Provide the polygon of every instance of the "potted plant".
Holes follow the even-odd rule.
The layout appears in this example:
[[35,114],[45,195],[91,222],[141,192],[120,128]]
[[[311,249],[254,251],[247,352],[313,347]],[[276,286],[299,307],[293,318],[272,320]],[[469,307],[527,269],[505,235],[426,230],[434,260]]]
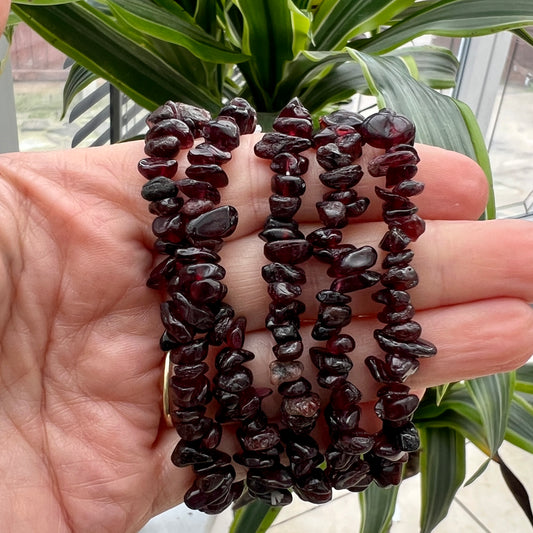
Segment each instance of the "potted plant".
[[[509,30],[533,46],[533,37],[524,29],[533,23],[533,4],[528,0],[503,3],[497,0],[227,0],[14,0],[11,22],[24,21],[75,61],[64,89],[65,109],[80,90],[97,77],[104,78],[149,111],[169,99],[190,103],[216,111],[225,100],[238,95],[247,98],[258,111],[262,128],[270,128],[273,118],[291,97],[297,96],[315,117],[339,107],[357,93],[373,95],[379,107],[390,107],[412,118],[417,128],[417,141],[465,153],[480,163],[490,182],[490,166],[485,145],[473,114],[466,105],[435,90],[453,87],[459,63],[448,49],[428,45],[403,47],[415,38],[425,34],[458,37],[468,37]],[[456,491],[465,481],[465,441],[471,441],[488,457],[470,481],[481,474],[491,460],[499,463],[505,480],[532,524],[533,518],[527,493],[497,453],[504,439],[533,453],[533,365],[529,364],[513,373],[494,375],[465,382],[445,385],[428,390],[415,417],[423,441],[420,468],[423,490],[420,531],[429,532],[445,517]],[[371,486],[360,496],[365,518],[360,531],[375,533],[388,530],[399,487],[386,490]],[[256,502],[237,510],[233,532],[265,530],[279,511]],[[488,219],[496,215],[492,196],[485,211]]]

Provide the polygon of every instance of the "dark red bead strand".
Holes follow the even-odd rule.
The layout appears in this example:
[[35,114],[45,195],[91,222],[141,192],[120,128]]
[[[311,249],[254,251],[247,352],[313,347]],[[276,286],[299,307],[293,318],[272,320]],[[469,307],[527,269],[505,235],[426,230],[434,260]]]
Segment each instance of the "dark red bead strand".
[[383,272],[380,279],[383,288],[373,294],[373,299],[384,306],[377,318],[386,326],[375,330],[374,335],[380,348],[386,353],[384,358],[373,356],[367,357],[365,362],[375,380],[382,383],[375,408],[376,414],[383,422],[383,429],[376,435],[373,450],[365,455],[372,477],[380,487],[400,484],[403,463],[407,461],[410,453],[419,448],[419,436],[411,420],[420,401],[404,383],[419,368],[419,358],[435,355],[436,349],[433,344],[420,338],[421,326],[413,320],[415,312],[410,300],[409,290],[418,284],[418,276],[411,264],[415,253],[407,247],[422,234],[426,224],[417,214],[418,209],[410,198],[423,191],[423,184],[413,180],[417,172],[418,154],[413,146],[415,131],[414,125],[406,118],[387,109],[383,109],[364,120],[360,130],[364,141],[373,146],[386,149],[384,153],[373,158],[368,165],[368,173],[375,177],[386,176],[385,188],[376,187],[376,194],[383,202],[383,219],[389,228],[379,245],[387,254],[382,262]]
[[[219,405],[215,423],[220,425],[229,422],[241,422],[243,428],[262,417],[261,401],[271,390],[257,391],[253,386],[253,377],[251,372],[244,364],[255,357],[253,353],[244,349],[246,322],[245,317],[235,317],[235,312],[227,303],[215,308],[215,323],[208,336],[211,345],[221,346],[215,358],[217,373],[213,380],[213,394]],[[221,166],[231,157],[231,152],[240,144],[239,135],[254,132],[256,124],[256,116],[254,111],[244,99],[236,98],[222,109],[217,119],[208,122],[203,128],[204,141],[194,153],[189,152],[188,158],[191,163],[186,172],[192,184],[181,184],[180,190],[190,197],[183,209],[190,203],[196,205],[200,200],[219,204],[218,188],[226,186],[230,181]],[[215,207],[200,214],[188,224],[189,233],[185,235],[189,240],[209,248],[232,233],[237,225],[237,212],[230,206]],[[216,500],[208,499],[209,504],[200,508],[206,512],[211,512],[214,504],[218,509],[228,507],[240,494],[241,484],[233,483],[235,477],[233,469],[230,483],[230,475],[222,497],[217,494],[216,498],[221,499],[222,505]],[[212,292],[210,286],[202,292],[214,293],[219,303],[226,291],[220,291],[216,284]],[[195,483],[204,478],[201,473]],[[222,464],[221,469],[229,468]],[[202,281],[197,279],[196,284]]]
[[[179,181],[178,186],[186,200],[180,212],[180,240],[191,248],[216,253],[223,243],[223,239],[233,231],[237,222],[237,212],[230,206],[216,207],[221,202],[218,188],[227,184],[227,177],[220,166],[213,164],[209,166],[199,160],[197,165],[191,163],[186,172],[188,177]],[[195,336],[200,333],[204,334],[206,352],[220,326],[221,319],[235,315],[222,301],[227,290],[222,282],[226,271],[216,262],[198,258],[181,268],[169,285],[168,292],[174,302],[188,301],[207,315],[210,319],[200,331],[197,321],[193,323]],[[205,464],[199,461],[191,463],[198,475],[183,499],[188,507],[208,513],[220,512],[233,502],[235,472],[229,456],[216,453],[217,459],[210,468],[205,469]],[[176,424],[176,429],[181,438],[173,453],[172,460],[176,466],[185,466],[183,447],[205,453],[205,449],[210,447],[215,453],[222,436],[222,426],[220,421],[211,419],[204,414],[202,420],[209,429],[203,440],[189,438],[198,436],[184,434],[180,423]],[[222,133],[229,137],[224,146],[229,145],[232,149],[239,143],[239,134],[235,123],[231,123]],[[173,373],[181,378],[176,384],[177,391],[186,386],[185,376],[177,374],[179,365],[175,365]],[[200,145],[208,152],[211,147],[214,152],[222,149],[206,141]],[[202,132],[210,131],[216,121],[210,120],[203,125]],[[190,311],[182,319],[191,324],[195,317]],[[211,385],[211,397],[216,396],[218,382]]]
[[[188,507],[208,513],[220,513],[242,493],[243,483],[235,483],[235,473],[230,456],[217,450],[222,434],[221,420],[206,416],[206,408],[214,395],[217,399],[222,395],[247,396],[247,408],[243,404],[241,411],[249,412],[260,402],[251,386],[251,372],[234,359],[219,357],[222,371],[211,385],[205,375],[209,367],[205,362],[210,345],[220,345],[224,338],[229,344],[228,351],[243,347],[245,320],[234,317],[233,308],[223,302],[227,289],[223,282],[225,273],[217,253],[224,241],[235,229],[238,218],[236,210],[230,206],[220,206],[219,188],[227,185],[229,180],[221,165],[231,158],[231,151],[239,145],[240,129],[248,133],[255,127],[255,112],[243,99],[224,107],[224,114],[213,121],[207,112],[193,107],[169,102],[148,117],[147,154],[152,157],[138,166],[141,173],[155,184],[146,194],[147,184],[143,189],[143,196],[152,201],[149,210],[157,216],[153,224],[157,251],[171,255],[152,272],[149,283],[156,288],[165,288],[171,299],[161,305],[161,317],[166,330],[160,342],[163,350],[169,350],[174,373],[170,381],[171,418],[181,439],[172,453],[172,462],[178,467],[193,466],[197,476],[184,498]],[[193,138],[204,135],[204,142],[187,152],[190,165],[186,172],[187,178],[174,182],[169,174],[178,166],[163,161],[165,157],[176,156],[169,151],[172,145],[191,149]],[[253,353],[240,354],[240,363],[253,358]],[[155,176],[154,166],[162,176]]]
[[263,267],[262,276],[267,283],[271,302],[265,324],[272,333],[275,343],[273,350],[276,360],[270,364],[271,382],[282,396],[281,419],[285,428],[282,433],[289,464],[286,469],[290,476],[294,490],[302,499],[315,503],[321,503],[331,498],[331,488],[323,478],[322,471],[318,468],[323,459],[318,450],[318,444],[309,434],[315,426],[320,410],[319,396],[313,392],[311,384],[302,376],[304,368],[300,358],[303,352],[303,344],[299,333],[300,323],[299,315],[305,310],[305,306],[298,298],[306,281],[305,272],[300,266],[311,257],[312,246],[300,231],[294,218],[301,204],[300,198],[305,192],[305,182],[302,176],[306,173],[309,163],[307,158],[301,155],[302,151],[310,147],[313,127],[310,114],[295,97],[280,113],[273,126],[276,133],[265,135],[255,148],[255,153],[260,157],[271,159],[271,169],[276,173],[271,180],[272,195],[270,201],[271,214],[265,224],[260,236],[265,242],[264,250],[265,256],[271,262]]
[[350,323],[352,315],[350,304],[351,298],[347,293],[363,289],[376,283],[379,279],[379,274],[370,270],[377,260],[377,252],[370,246],[357,247],[343,242],[342,229],[354,218],[362,214],[369,205],[369,200],[359,196],[354,188],[363,177],[363,169],[356,162],[361,155],[363,142],[359,130],[363,120],[361,116],[344,110],[320,119],[321,129],[312,139],[317,149],[317,161],[324,170],[320,175],[321,183],[330,189],[317,204],[318,215],[324,225],[307,236],[307,240],[313,245],[313,254],[319,260],[329,265],[327,273],[333,280],[330,288],[318,292],[319,309],[312,335],[316,341],[326,341],[326,345],[318,345],[310,348],[311,359],[318,371],[317,380],[320,386],[331,391],[329,402],[324,412],[332,443],[326,451],[327,467],[325,471],[325,479],[333,488],[362,490],[371,482],[370,467],[358,458],[373,447],[373,437],[359,427],[361,395],[357,387],[347,379],[353,364],[348,354],[355,349],[355,340],[341,331]]
[[172,373],[169,386],[171,418],[181,439],[170,458],[178,466],[200,466],[204,473],[197,478],[185,497],[187,504],[192,508],[218,512],[224,508],[221,502],[227,500],[235,475],[229,459],[215,450],[221,438],[221,426],[204,414],[212,396],[211,386],[206,376],[208,366],[204,361],[207,356],[209,343],[204,335],[213,327],[215,316],[212,310],[204,305],[205,301],[192,297],[194,283],[218,283],[224,276],[224,270],[217,264],[219,259],[216,253],[206,253],[203,249],[190,247],[190,243],[184,242],[187,220],[191,218],[190,213],[183,213],[184,200],[178,194],[178,184],[172,179],[177,171],[176,155],[181,148],[190,148],[204,125],[211,117],[204,111],[188,106],[168,102],[147,118],[149,130],[146,136],[145,151],[150,157],[139,162],[138,171],[149,181],[142,189],[142,196],[151,202],[149,209],[156,217],[151,228],[158,239],[155,246],[158,252],[169,255],[151,272],[147,285],[156,289],[167,289],[172,299],[161,304],[161,318],[166,330],[160,342],[164,351],[170,350]]

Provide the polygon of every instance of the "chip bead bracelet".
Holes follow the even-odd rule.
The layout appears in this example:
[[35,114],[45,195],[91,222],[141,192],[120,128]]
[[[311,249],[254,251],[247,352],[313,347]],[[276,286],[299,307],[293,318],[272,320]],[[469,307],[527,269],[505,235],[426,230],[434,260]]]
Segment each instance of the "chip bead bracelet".
[[417,172],[418,154],[413,146],[415,131],[414,125],[407,119],[387,109],[383,109],[364,121],[360,131],[366,142],[372,146],[385,149],[384,153],[370,160],[367,167],[369,174],[375,177],[385,176],[385,188],[375,187],[376,194],[383,202],[382,215],[388,229],[378,246],[387,253],[382,263],[384,271],[379,279],[383,288],[372,294],[374,301],[385,305],[377,317],[385,326],[374,331],[374,335],[380,348],[385,352],[385,360],[375,356],[366,357],[365,362],[375,380],[382,385],[378,390],[378,400],[375,405],[375,412],[383,422],[382,430],[376,435],[373,450],[365,456],[374,480],[381,487],[400,484],[403,465],[408,459],[409,453],[418,450],[420,443],[418,433],[412,419],[419,402],[418,396],[411,394],[405,382],[419,367],[419,358],[436,355],[436,348],[431,342],[420,339],[421,325],[412,320],[415,313],[408,291],[418,284],[418,276],[411,264],[415,253],[406,247],[419,238],[425,230],[425,223],[417,214],[418,209],[409,198],[423,192],[424,184],[413,180]]
[[[146,136],[145,152],[160,159],[142,160],[139,164],[140,173],[150,180],[143,189],[142,196],[152,201],[150,211],[157,215],[152,228],[157,238],[155,249],[170,256],[153,270],[147,285],[160,289],[165,287],[172,299],[161,304],[161,316],[165,331],[160,342],[162,350],[167,351],[174,368],[170,382],[170,414],[180,439],[172,455],[172,462],[178,467],[192,466],[198,475],[183,499],[189,507],[209,513],[220,513],[242,493],[243,482],[235,482],[235,472],[230,456],[217,450],[222,434],[222,422],[252,417],[260,411],[261,397],[252,386],[251,372],[241,364],[255,357],[243,349],[246,321],[244,317],[236,317],[232,307],[222,302],[228,288],[222,283],[225,273],[217,253],[225,238],[235,231],[238,215],[232,206],[216,207],[220,202],[219,188],[227,185],[229,180],[221,166],[231,158],[231,151],[239,145],[239,134],[254,132],[256,124],[256,113],[243,99],[233,99],[213,121],[206,112],[193,107],[169,102],[148,117],[149,132]],[[181,147],[191,148],[186,156],[191,164],[185,171],[187,177],[176,182],[171,180],[177,169],[175,157]],[[211,386],[205,375],[209,368],[205,362],[210,346],[218,346],[227,344],[216,356],[215,365],[218,371]],[[221,406],[215,420],[206,415],[207,406],[214,395]],[[193,138],[203,134],[204,142],[193,147]],[[188,200],[177,196],[178,189]]]
[[271,180],[272,195],[269,202],[271,212],[259,236],[265,241],[264,254],[270,262],[262,268],[262,277],[267,283],[271,302],[265,324],[272,334],[275,341],[273,352],[277,359],[270,364],[271,382],[277,386],[282,399],[280,409],[282,424],[286,427],[281,433],[289,463],[288,468],[294,482],[292,488],[301,499],[314,503],[324,503],[332,498],[331,488],[319,466],[323,461],[318,444],[309,434],[313,429],[319,416],[320,398],[312,389],[311,383],[302,376],[304,366],[300,360],[303,350],[303,343],[299,332],[300,324],[299,315],[305,311],[305,305],[298,298],[302,291],[301,287],[306,281],[305,273],[301,266],[311,257],[312,246],[300,230],[294,217],[299,209],[306,186],[303,176],[308,168],[308,159],[300,153],[312,146],[311,138],[313,131],[311,115],[298,99],[294,97],[280,112],[273,125],[275,132],[266,134],[254,147],[255,154],[259,157],[271,160],[271,168],[275,173]]
[[325,476],[334,489],[364,490],[371,482],[370,467],[361,457],[373,448],[373,436],[359,427],[361,394],[358,388],[347,379],[353,364],[348,354],[354,350],[356,343],[352,336],[341,332],[350,323],[352,316],[349,293],[372,286],[379,281],[379,273],[370,270],[377,260],[377,252],[370,246],[357,247],[350,243],[343,242],[342,228],[365,212],[370,202],[367,197],[359,197],[354,188],[363,177],[363,169],[356,162],[362,154],[363,139],[359,131],[363,119],[360,115],[346,111],[341,111],[320,118],[321,129],[312,137],[317,151],[317,162],[325,170],[319,176],[320,182],[330,190],[324,193],[322,201],[316,203],[317,212],[324,226],[310,233],[307,238],[313,246],[313,255],[320,261],[328,264],[327,274],[332,278],[331,286],[318,292],[316,297],[319,302],[318,316],[312,331],[312,338],[317,341],[326,341],[325,345],[313,345],[309,351],[311,360],[318,370],[317,381],[321,387],[330,390],[329,400],[324,412],[331,442],[325,452],[326,462]]

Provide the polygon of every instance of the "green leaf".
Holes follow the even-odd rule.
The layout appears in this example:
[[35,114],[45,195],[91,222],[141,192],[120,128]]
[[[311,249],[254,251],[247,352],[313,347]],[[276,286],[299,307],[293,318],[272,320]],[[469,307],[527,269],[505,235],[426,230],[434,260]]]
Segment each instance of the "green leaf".
[[454,101],[418,82],[412,77],[401,59],[396,57],[380,57],[362,53],[358,51],[346,49],[361,65],[373,94],[377,97],[379,107],[389,106],[398,112],[406,115],[414,122],[417,128],[417,141],[463,152],[472,157],[476,156],[468,131]]
[[477,479],[485,472],[489,465],[492,460],[493,459],[489,458],[488,459],[484,461],[476,471],[464,484],[465,487],[471,484]]
[[291,61],[286,64],[283,74],[283,77],[277,87],[273,101],[274,106],[281,109],[292,97],[301,95],[305,88],[322,78],[333,66],[351,60],[347,53],[339,52],[318,52],[302,51]]
[[63,89],[63,106],[61,118],[65,118],[64,117],[75,96],[92,82],[99,78],[84,67],[76,63],[74,63],[71,67]]
[[270,506],[259,500],[255,500],[236,511],[235,516],[230,528],[229,533],[262,533],[266,532],[283,507]]
[[496,219],[496,205],[493,184],[492,174],[488,152],[485,144],[484,137],[474,114],[470,108],[464,103],[458,100],[454,100],[462,116],[465,125],[471,137],[474,154],[474,158],[483,169],[489,185],[488,190],[489,192],[485,212],[482,218],[487,219]]
[[462,153],[477,161],[483,169],[491,185],[491,177],[489,159],[483,137],[473,114],[465,104],[431,89],[411,76],[400,57],[376,56],[347,48],[346,51],[360,63],[371,91],[377,99],[379,107],[387,106],[407,116],[415,123],[417,130],[417,141]]
[[348,100],[356,92],[365,92],[367,88],[364,75],[359,65],[353,62],[347,62],[336,66],[324,75],[317,78],[316,82],[300,94],[301,101],[309,110],[313,114],[318,113],[332,104],[337,104],[344,100]]
[[[3,35],[6,39],[9,45],[11,45],[15,30],[17,26],[21,21],[19,17],[12,11],[10,11],[6,25],[4,29]],[[4,56],[0,59],[0,74],[2,73],[8,58],[10,50],[8,46],[5,52]]]
[[388,24],[391,17],[400,12],[410,5],[414,3],[414,0],[324,0],[320,5],[315,15],[312,26],[313,44],[315,50],[338,50],[344,47],[349,40],[361,34],[374,30],[384,24]]
[[533,46],[533,36],[528,33],[525,29],[517,29],[512,31],[512,33],[513,33],[520,38],[530,45]]
[[501,374],[496,374],[470,380],[466,382],[466,387],[473,399],[480,414],[486,432],[488,445],[491,458],[495,455],[504,439],[508,421],[510,408],[514,389],[514,373],[505,373]]
[[490,458],[490,451],[481,417],[472,398],[461,382],[451,385],[443,400],[437,405],[435,399],[435,392],[433,388],[428,390],[415,414],[415,421],[418,428],[450,428],[454,429],[475,445]]
[[466,468],[465,463],[465,439],[460,433],[449,428],[426,428],[421,431],[421,514],[421,533],[429,533],[446,515],[457,491],[464,480]]
[[510,410],[507,430],[505,436],[506,440],[530,453],[533,453],[533,405],[517,394],[515,392]]
[[15,26],[21,22],[20,18],[17,14],[12,11],[10,11],[7,22],[6,23],[6,27],[13,26]]
[[219,99],[181,74],[160,57],[117,28],[113,20],[83,2],[76,2],[57,6],[37,7],[26,5],[14,5],[13,9],[25,22],[50,43],[80,64],[97,75],[107,80],[143,107],[153,109],[170,98],[203,107],[215,113],[220,107]]
[[429,34],[452,37],[469,37],[490,34],[506,30],[516,29],[533,24],[533,3],[529,0],[514,0],[510,2],[503,2],[499,0],[442,0],[436,3],[431,2],[423,9],[418,10],[415,14],[400,21],[370,40],[361,44],[361,50],[371,53],[382,53],[393,49],[423,34]]
[[359,499],[362,515],[359,533],[387,533],[390,529],[392,518],[395,509],[399,489],[399,485],[384,489],[372,483],[367,489],[359,494]]
[[425,46],[419,46],[407,47],[392,51],[386,55],[402,57],[412,57],[416,63],[419,75],[418,79],[427,85],[435,89],[445,89],[454,87],[459,66],[459,62],[451,51],[447,48],[427,45]]
[[140,32],[184,47],[198,57],[206,61],[224,63],[237,63],[249,59],[246,55],[227,48],[207,33],[191,19],[184,9],[182,17],[156,5],[142,0],[107,0],[110,8],[115,15]]
[[247,81],[249,88],[252,92],[258,111],[276,111],[272,106],[272,97],[279,82],[282,78],[285,64],[293,59],[295,49],[301,47],[301,36],[305,22],[309,23],[307,17],[298,17],[295,13],[296,8],[290,0],[234,0],[241,12],[243,19],[242,51],[251,57],[250,61],[240,65],[240,69]]
[[529,394],[533,394],[533,363],[527,363],[520,368],[516,370],[516,375],[515,390],[517,391],[524,392]]
[[439,405],[445,396],[450,384],[445,384],[434,387],[436,395],[436,404]]
[[293,34],[292,57],[294,57],[306,49],[309,41],[309,34],[311,22],[311,19],[305,14],[291,1],[288,3],[292,24]]
[[[222,33],[218,25],[217,16],[219,12],[219,2],[213,2],[213,0],[196,0],[196,7],[194,17],[195,22],[209,34],[216,37],[217,35]],[[173,3],[172,0],[165,0],[165,4],[169,4]],[[162,0],[158,0],[159,3]]]
[[351,97],[356,92],[367,92],[367,85],[358,62],[354,62],[348,54],[343,52],[314,52],[304,51],[288,64],[284,73],[283,81],[278,85],[273,102],[275,107],[280,109],[291,97],[298,96],[313,115],[323,109],[327,109],[330,104],[336,104]]

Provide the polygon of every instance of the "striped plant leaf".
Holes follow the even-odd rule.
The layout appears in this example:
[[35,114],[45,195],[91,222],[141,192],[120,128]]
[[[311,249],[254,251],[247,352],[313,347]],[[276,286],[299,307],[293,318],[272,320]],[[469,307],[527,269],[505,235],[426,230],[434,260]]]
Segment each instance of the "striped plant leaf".
[[290,0],[234,0],[243,17],[242,52],[250,56],[250,60],[240,65],[240,69],[246,80],[252,94],[254,102],[261,111],[276,111],[272,106],[272,97],[279,81],[283,76],[283,71],[285,64],[293,59],[303,48],[304,43],[302,36],[307,34],[310,22],[308,18],[295,7]]
[[485,460],[475,472],[464,484],[465,487],[471,484],[477,479],[485,472],[492,460],[493,459],[489,458]]
[[497,453],[495,459],[499,466],[503,478],[516,501],[522,509],[527,517],[531,525],[533,526],[533,512],[527,491],[522,483],[514,473],[509,468]]
[[391,17],[402,11],[407,7],[414,3],[414,0],[323,0],[316,11],[311,29],[313,36],[313,49],[318,50],[341,50],[349,40],[363,33],[375,30],[383,24],[387,24]]
[[41,6],[62,4],[71,3],[78,0],[12,0],[13,4],[41,5]]
[[513,33],[520,38],[530,45],[533,46],[533,36],[529,33],[523,28],[519,28],[519,29],[512,30],[512,34]]
[[[13,5],[12,8],[19,17],[47,40],[54,43],[54,46],[98,76],[110,81],[112,84],[146,109],[153,109],[168,99],[175,99],[204,107],[213,112],[219,109],[221,101],[193,81],[187,78],[171,66],[167,61],[125,32],[112,20],[85,2],[75,2],[68,4],[47,6]],[[80,39],[80,35],[84,35],[84,39]]]
[[99,78],[92,72],[75,62],[70,68],[68,76],[63,89],[63,108],[61,118],[64,117],[75,96],[92,82]]
[[485,431],[491,458],[496,453],[504,439],[507,426],[510,408],[514,390],[514,373],[497,374],[483,377],[467,381],[466,386],[480,414]]
[[447,391],[448,391],[450,384],[445,384],[434,387],[436,395],[435,400],[437,405],[439,405],[444,397],[445,397]]
[[357,92],[363,92],[367,90],[366,81],[362,71],[359,65],[353,62],[345,62],[334,66],[323,76],[317,76],[316,80],[304,91],[298,95],[302,101],[312,114],[317,115],[326,113],[329,107],[340,101],[347,100]]
[[533,395],[533,363],[527,363],[520,368],[516,370],[515,376],[516,374],[515,389],[516,391],[531,394]]
[[399,486],[395,486],[388,488],[382,488],[372,483],[367,489],[359,494],[359,501],[362,515],[359,533],[386,533],[390,530],[392,519],[396,505],[399,488]]
[[209,62],[232,63],[237,63],[247,60],[247,56],[238,51],[231,50],[207,33],[182,9],[181,17],[175,12],[171,12],[154,4],[140,0],[107,0],[108,5],[114,14],[139,32],[155,37],[163,41],[181,45],[199,58]]
[[391,51],[387,56],[412,57],[416,64],[419,78],[420,81],[435,89],[445,89],[454,87],[459,67],[459,63],[457,59],[449,49],[442,47],[425,45],[427,46],[417,46],[407,47]]
[[465,439],[459,432],[449,428],[431,428],[427,427],[421,430],[421,498],[422,502],[420,524],[420,533],[430,533],[435,526],[445,518],[455,495],[464,480],[466,468],[465,463]]
[[530,453],[533,453],[533,402],[529,401],[521,394],[515,392],[510,409],[508,423],[505,435],[506,440]]
[[516,29],[533,24],[533,3],[529,0],[514,0],[510,2],[501,2],[501,0],[442,0],[438,2],[421,2],[413,15],[406,17],[361,45],[361,49],[368,53],[384,53],[410,41],[419,36],[426,34],[454,37],[468,37],[491,34],[500,31]]
[[235,513],[234,519],[230,528],[229,533],[262,533],[266,532],[283,507],[270,506],[259,500],[254,501],[237,510]]
[[450,386],[440,403],[436,403],[436,392],[433,388],[428,390],[415,414],[416,425],[420,428],[452,428],[461,434],[475,445],[490,458],[490,451],[481,417],[473,401],[464,384],[458,383]]

